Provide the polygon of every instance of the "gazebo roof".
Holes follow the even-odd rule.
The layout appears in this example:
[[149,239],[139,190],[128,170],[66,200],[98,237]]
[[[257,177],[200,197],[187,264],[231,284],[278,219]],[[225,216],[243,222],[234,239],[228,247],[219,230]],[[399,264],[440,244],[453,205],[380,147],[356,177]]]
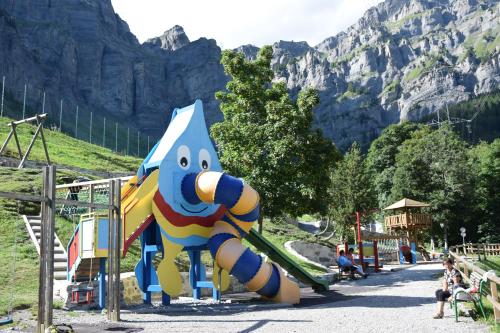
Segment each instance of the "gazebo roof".
[[410,199],[406,198],[404,198],[383,209],[384,210],[389,210],[405,208],[414,208],[427,207],[431,206],[429,204]]

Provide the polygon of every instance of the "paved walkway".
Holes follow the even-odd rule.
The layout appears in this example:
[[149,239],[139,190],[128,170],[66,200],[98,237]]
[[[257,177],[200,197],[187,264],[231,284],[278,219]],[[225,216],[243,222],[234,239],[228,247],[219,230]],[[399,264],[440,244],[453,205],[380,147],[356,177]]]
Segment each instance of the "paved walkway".
[[303,289],[304,300],[299,306],[289,307],[265,303],[243,302],[221,305],[212,305],[205,303],[189,306],[178,304],[165,308],[142,307],[124,311],[122,315],[123,322],[116,324],[106,323],[102,314],[96,313],[77,316],[60,311],[55,314],[55,322],[72,323],[76,332],[107,332],[111,331],[132,332],[296,332],[304,333],[329,332],[440,332],[448,331],[459,332],[490,332],[489,328],[466,317],[459,317],[459,323],[455,323],[451,310],[446,306],[445,318],[440,320],[431,319],[435,309],[434,292],[440,285],[436,277],[442,271],[441,264],[412,267],[398,272],[375,274],[365,280],[343,281],[330,287],[333,290],[323,295],[316,295],[309,289]]

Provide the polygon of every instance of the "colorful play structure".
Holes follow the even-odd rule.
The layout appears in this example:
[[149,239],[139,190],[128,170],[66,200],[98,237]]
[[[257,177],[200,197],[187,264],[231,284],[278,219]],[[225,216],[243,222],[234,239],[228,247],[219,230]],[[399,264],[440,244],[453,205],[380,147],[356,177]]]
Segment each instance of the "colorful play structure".
[[337,255],[341,248],[347,253],[349,248],[353,248],[356,253],[356,262],[364,266],[372,265],[377,273],[382,266],[383,255],[393,252],[397,253],[400,264],[407,262],[417,264],[418,239],[421,233],[432,226],[432,222],[431,215],[420,211],[420,208],[429,207],[429,204],[406,198],[404,198],[383,209],[389,211],[394,211],[393,215],[385,216],[384,223],[387,234],[363,231],[361,227],[361,212],[356,212],[356,224],[354,229],[356,237],[356,244],[351,244],[345,243],[337,246]]
[[[328,281],[316,279],[273,245],[252,228],[259,215],[259,194],[243,180],[224,173],[206,127],[201,100],[197,100],[194,104],[184,108],[174,110],[171,121],[163,137],[152,149],[139,168],[137,174],[124,184],[121,190],[121,227],[120,248],[124,257],[133,242],[139,237],[141,246],[141,258],[134,271],[145,303],[151,303],[151,292],[162,292],[162,304],[169,304],[170,300],[181,292],[182,279],[174,260],[181,251],[187,251],[191,264],[189,274],[193,297],[197,299],[201,297],[201,288],[210,288],[214,299],[220,299],[220,293],[229,286],[229,275],[233,275],[251,291],[255,291],[265,299],[292,304],[300,303],[300,293],[298,284],[288,278],[282,268],[302,282],[312,286],[316,292],[328,290]],[[99,214],[83,215],[68,246],[68,281],[99,280],[99,305],[104,308],[105,296],[105,263],[109,239],[107,217]],[[209,251],[213,259],[213,281],[207,281],[205,265],[201,261],[202,251]],[[86,300],[93,295],[92,287],[75,289],[74,302]],[[244,237],[258,250],[265,253],[273,262],[269,262],[241,244]],[[156,269],[152,261],[157,253],[162,255]]]

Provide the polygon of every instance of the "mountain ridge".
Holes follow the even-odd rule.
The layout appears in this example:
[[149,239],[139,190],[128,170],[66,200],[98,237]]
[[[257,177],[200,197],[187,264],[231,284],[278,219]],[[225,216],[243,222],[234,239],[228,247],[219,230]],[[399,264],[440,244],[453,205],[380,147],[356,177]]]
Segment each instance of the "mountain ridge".
[[[355,140],[365,147],[389,124],[407,120],[418,120],[445,106],[497,89],[500,78],[500,3],[492,0],[387,0],[368,10],[352,27],[311,47],[305,42],[280,41],[273,44],[274,54],[272,64],[277,80],[285,80],[293,96],[304,87],[318,88],[321,102],[315,110],[314,124],[343,151]],[[68,0],[63,3],[40,0],[15,1],[6,0],[0,3],[0,42],[7,47],[0,51],[0,75],[6,75],[9,87],[17,99],[22,99],[21,93],[26,80],[29,90],[38,92],[27,99],[30,104],[41,105],[41,91],[49,91],[49,109],[57,109],[60,97],[73,107],[77,105],[104,114],[110,114],[143,131],[159,136],[167,125],[173,108],[192,103],[195,98],[203,99],[208,125],[223,119],[213,93],[224,88],[228,79],[220,63],[221,50],[214,39],[201,38],[191,42],[181,26],[174,26],[163,34],[140,44],[122,19],[114,12],[110,0]],[[242,45],[236,49],[252,60],[259,49],[252,45]]]

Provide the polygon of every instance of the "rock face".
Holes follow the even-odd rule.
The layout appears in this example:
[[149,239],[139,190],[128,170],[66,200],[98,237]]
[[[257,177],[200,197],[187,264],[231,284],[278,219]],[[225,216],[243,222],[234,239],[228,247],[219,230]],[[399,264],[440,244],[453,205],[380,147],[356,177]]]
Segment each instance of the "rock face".
[[[277,80],[285,80],[293,95],[304,87],[314,87],[320,91],[321,103],[315,111],[315,124],[343,150],[356,140],[365,148],[388,124],[406,120],[415,120],[434,112],[448,103],[455,103],[498,88],[500,79],[500,3],[496,0],[387,0],[370,10],[353,26],[313,47],[304,42],[277,42],[273,46],[275,52],[272,64]],[[220,62],[221,51],[214,40],[201,39],[191,42],[179,25],[141,45],[113,9],[110,0],[2,0],[0,5],[0,75],[6,75],[8,90],[20,101],[25,81],[29,88],[28,103],[39,108],[43,91],[48,93],[49,110],[57,110],[60,97],[70,108],[75,106],[112,117],[151,135],[161,136],[175,107],[187,105],[197,98],[203,99],[208,124],[222,119],[213,92],[223,89],[227,80]],[[259,48],[246,44],[237,49],[251,59],[255,58]]]

